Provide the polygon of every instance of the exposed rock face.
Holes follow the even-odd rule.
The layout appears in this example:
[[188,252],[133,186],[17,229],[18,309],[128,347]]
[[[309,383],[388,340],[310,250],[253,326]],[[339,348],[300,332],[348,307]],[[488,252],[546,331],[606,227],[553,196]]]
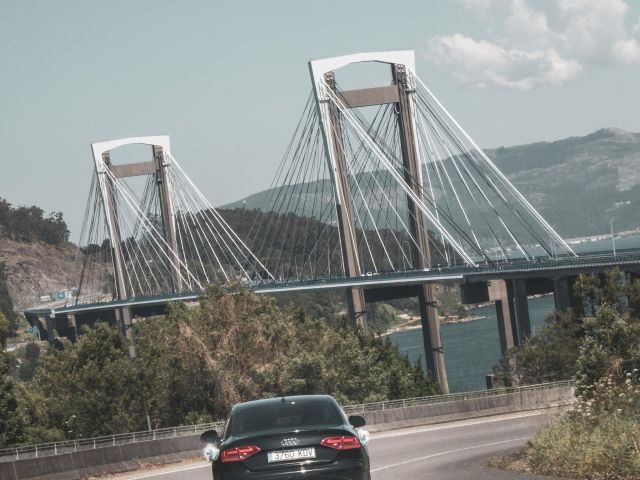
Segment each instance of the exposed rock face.
[[56,247],[41,243],[20,243],[0,237],[0,261],[6,264],[7,281],[9,292],[16,308],[21,310],[38,305],[40,296],[44,294],[50,294],[64,287],[70,288],[75,287],[71,284],[78,278],[78,273],[74,269],[74,260],[76,253],[76,246],[71,243]]

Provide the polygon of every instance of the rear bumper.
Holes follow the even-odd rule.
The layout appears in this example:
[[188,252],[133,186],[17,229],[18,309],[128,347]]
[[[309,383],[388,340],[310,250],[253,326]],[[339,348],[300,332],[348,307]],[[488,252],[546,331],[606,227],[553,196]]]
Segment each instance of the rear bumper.
[[214,468],[214,480],[303,480],[312,479],[316,480],[320,479],[325,480],[369,480],[369,466],[368,462],[363,460],[351,459],[328,465],[318,465],[310,467],[298,467],[294,469],[289,468],[275,471],[250,471],[243,467],[227,471],[216,471]]

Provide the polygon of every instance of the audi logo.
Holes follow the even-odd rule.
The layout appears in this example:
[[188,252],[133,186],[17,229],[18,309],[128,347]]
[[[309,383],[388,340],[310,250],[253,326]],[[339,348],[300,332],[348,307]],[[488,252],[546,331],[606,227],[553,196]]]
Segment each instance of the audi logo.
[[281,445],[284,446],[295,446],[299,444],[299,440],[296,438],[286,438],[282,440],[281,441]]

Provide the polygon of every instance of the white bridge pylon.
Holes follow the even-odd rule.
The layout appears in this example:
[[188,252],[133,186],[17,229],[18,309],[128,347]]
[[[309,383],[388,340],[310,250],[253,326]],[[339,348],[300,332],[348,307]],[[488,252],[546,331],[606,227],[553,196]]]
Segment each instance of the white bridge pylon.
[[[229,283],[236,282],[251,284],[257,280],[274,278],[186,174],[171,152],[169,136],[146,136],[120,139],[91,144],[95,171],[89,194],[77,261],[82,263],[77,302],[82,303],[187,292],[202,292],[213,282]],[[137,163],[115,164],[111,158],[111,151],[127,145],[147,145],[151,147],[151,159]],[[132,177],[145,177],[141,183]]]
[[[516,257],[530,259],[545,253],[550,256],[557,251],[575,255],[571,248],[503,174],[446,109],[416,73],[414,51],[399,51],[362,53],[311,61],[309,66],[323,137],[336,204],[346,219],[345,237],[352,243],[357,269],[361,272],[363,262],[375,265],[375,261],[360,258],[373,250],[365,235],[363,248],[355,233],[350,234],[349,229],[374,229],[376,238],[383,238],[379,230],[389,227],[390,221],[381,222],[371,213],[372,201],[386,196],[375,191],[379,184],[364,195],[363,179],[367,174],[383,172],[391,179],[386,188],[400,191],[415,205],[417,212],[406,214],[401,205],[387,194],[385,209],[402,218],[400,223],[411,237],[412,248],[417,248],[421,256],[429,256],[428,249],[412,236],[408,224],[415,222],[430,229],[430,242],[449,262],[454,255],[470,266],[476,266],[479,261],[506,261]],[[390,85],[355,91],[342,91],[333,72],[347,65],[374,61],[391,65],[393,78]],[[404,133],[417,148],[413,155],[421,166],[412,175],[400,159],[406,154],[390,135],[382,133],[380,117],[386,115],[384,109],[392,111],[388,116],[390,125],[403,115],[393,108],[398,104],[397,88],[405,89],[410,130]],[[372,121],[360,112],[372,107],[379,108]],[[347,168],[349,186],[340,181],[339,168]],[[423,215],[428,222],[422,223],[416,217]],[[400,81],[399,74],[406,75],[405,84]],[[397,247],[386,244],[384,251]],[[343,207],[351,202],[351,208]]]

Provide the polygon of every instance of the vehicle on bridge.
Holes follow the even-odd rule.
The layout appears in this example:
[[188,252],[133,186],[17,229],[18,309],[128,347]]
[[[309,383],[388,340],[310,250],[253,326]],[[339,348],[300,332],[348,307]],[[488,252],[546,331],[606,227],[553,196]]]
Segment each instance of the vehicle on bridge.
[[214,429],[204,432],[200,439],[207,444],[205,455],[211,460],[214,480],[246,480],[298,479],[370,480],[369,454],[367,444],[369,435],[361,429],[366,422],[361,416],[346,416],[333,397],[326,395],[306,395],[266,399],[237,404],[232,409],[221,437]]

